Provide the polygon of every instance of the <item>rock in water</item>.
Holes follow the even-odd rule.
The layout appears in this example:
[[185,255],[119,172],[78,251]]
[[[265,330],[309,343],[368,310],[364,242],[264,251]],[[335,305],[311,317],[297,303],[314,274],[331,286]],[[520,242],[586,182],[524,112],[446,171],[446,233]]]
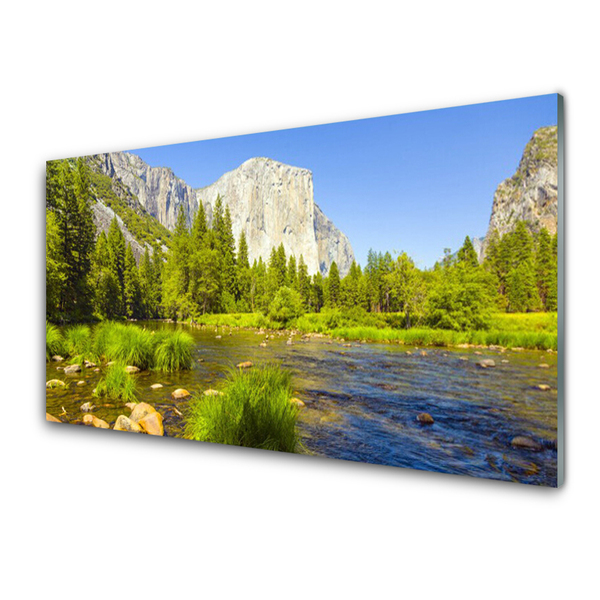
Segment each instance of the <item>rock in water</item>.
[[81,366],[77,364],[73,364],[75,365],[70,365],[66,367],[65,366],[64,373],[68,375],[75,374],[81,372]]
[[138,422],[142,419],[149,414],[155,413],[156,411],[152,406],[145,402],[141,402],[136,404],[129,418],[134,421]]
[[134,421],[123,415],[119,415],[116,421],[114,428],[115,431],[124,431],[140,433],[143,431],[140,425]]
[[125,367],[125,372],[130,374],[134,374],[139,372],[140,370],[138,367],[129,365]]
[[538,452],[542,450],[543,446],[536,441],[528,437],[524,436],[515,436],[511,441],[511,445],[517,448],[521,448],[530,450]]
[[46,387],[49,388],[64,387],[66,384],[62,381],[57,379],[53,379],[46,382]]
[[62,356],[58,355],[54,355],[53,357],[52,355],[52,360],[56,362],[61,362],[65,359]]
[[434,419],[433,418],[430,414],[426,413],[422,413],[417,416],[417,421],[422,424],[429,425],[434,423]]
[[171,393],[173,399],[183,399],[188,397],[191,395],[190,392],[185,389],[181,388],[179,388],[172,392],[172,395]]
[[550,391],[551,389],[551,387],[549,385],[545,384],[538,384],[540,385],[536,385],[535,388],[541,391]]
[[283,164],[272,159],[259,157],[251,158],[236,169],[226,173],[214,183],[202,189],[193,189],[166,167],[149,167],[139,156],[123,152],[95,156],[103,173],[127,187],[137,198],[142,207],[168,229],[174,230],[179,206],[183,207],[187,219],[190,223],[202,201],[210,227],[216,201],[219,194],[231,211],[233,236],[238,240],[243,229],[247,238],[250,263],[261,258],[268,262],[271,250],[283,244],[287,256],[302,254],[310,275],[320,272],[324,275],[328,273],[331,263],[335,261],[342,277],[347,274],[354,259],[353,251],[347,238],[324,214],[314,201],[313,176],[310,170]]
[[304,408],[306,406],[304,402],[303,401],[295,397],[290,399],[290,403],[300,408]]
[[237,368],[244,369],[251,368],[253,365],[253,363],[249,361],[244,361],[246,362],[242,362],[236,365]]
[[147,414],[137,422],[146,434],[153,435],[164,436],[163,417],[156,411]]
[[109,424],[105,421],[99,418],[94,415],[86,414],[83,418],[83,423],[87,426],[92,426],[97,428],[108,429],[110,428]]
[[51,422],[55,422],[62,423],[59,419],[53,416],[48,413],[46,413],[46,420]]
[[496,366],[495,361],[492,359],[484,359],[476,363],[478,367],[483,368],[492,368]]
[[80,410],[83,412],[91,412],[95,407],[91,402],[87,402],[82,405],[81,404]]
[[224,395],[222,394],[224,393],[217,390],[212,389],[208,389],[203,392],[203,394],[206,396],[219,396]]
[[154,383],[156,384],[153,384],[149,387],[153,390],[155,390],[163,388],[163,385],[159,383]]

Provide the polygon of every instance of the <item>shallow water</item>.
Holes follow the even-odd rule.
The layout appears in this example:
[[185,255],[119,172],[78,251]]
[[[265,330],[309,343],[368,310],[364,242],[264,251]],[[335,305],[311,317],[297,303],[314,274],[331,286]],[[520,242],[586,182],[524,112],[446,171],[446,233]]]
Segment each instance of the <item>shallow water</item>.
[[[167,374],[146,371],[137,375],[140,400],[151,403],[163,415],[166,435],[181,437],[187,400],[172,400],[171,391],[182,386],[193,394],[218,385],[228,369],[240,362],[249,360],[256,364],[276,360],[292,372],[295,392],[307,405],[300,413],[299,425],[307,452],[327,457],[552,486],[556,485],[557,379],[556,354],[537,351],[505,351],[482,349],[425,349],[426,355],[413,347],[383,344],[344,344],[324,338],[311,338],[305,341],[295,335],[293,345],[287,345],[287,334],[270,336],[266,349],[259,346],[266,336],[253,331],[184,327],[195,339],[193,370]],[[75,376],[66,376],[58,369],[66,363],[48,363],[47,380],[56,378],[69,382],[69,388],[47,389],[47,411],[69,423],[82,423],[81,403],[92,401],[97,407],[93,414],[113,425],[118,415],[130,413],[122,404],[93,398],[92,391],[102,374],[87,368]],[[526,435],[541,443],[544,450],[537,452],[511,447],[511,439],[518,435]],[[434,425],[421,425],[415,418],[422,411],[432,414]],[[495,359],[496,368],[481,369],[475,363],[486,358]],[[177,327],[171,324],[144,323],[147,328]],[[534,389],[537,384],[549,384],[552,390],[544,392]],[[165,388],[155,391],[149,389],[152,383],[162,383]],[[547,363],[550,368],[539,368],[540,363]],[[86,385],[76,386],[81,379]]]

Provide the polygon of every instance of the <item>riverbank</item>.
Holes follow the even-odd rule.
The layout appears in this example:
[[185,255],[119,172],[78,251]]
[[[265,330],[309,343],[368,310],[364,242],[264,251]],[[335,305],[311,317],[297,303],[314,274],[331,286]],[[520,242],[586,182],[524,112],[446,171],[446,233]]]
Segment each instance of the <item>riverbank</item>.
[[415,328],[407,329],[391,326],[387,323],[400,322],[404,316],[396,314],[369,316],[367,324],[362,324],[340,311],[325,311],[321,313],[309,313],[284,325],[273,321],[259,313],[206,314],[193,321],[195,325],[259,330],[286,331],[292,334],[319,334],[340,340],[391,343],[414,346],[445,347],[500,347],[508,349],[557,350],[557,322],[556,313],[537,313],[495,314],[489,330],[458,331],[427,328]]

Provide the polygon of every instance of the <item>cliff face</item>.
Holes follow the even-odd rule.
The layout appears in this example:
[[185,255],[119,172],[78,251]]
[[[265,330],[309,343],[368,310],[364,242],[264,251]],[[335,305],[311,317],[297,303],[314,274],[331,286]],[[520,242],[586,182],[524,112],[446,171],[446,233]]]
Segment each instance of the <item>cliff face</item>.
[[544,227],[553,235],[557,229],[558,200],[557,195],[557,126],[540,128],[536,131],[526,147],[515,175],[501,183],[495,192],[487,238],[495,228],[501,235],[513,230],[519,220],[525,220],[532,230],[537,232]]
[[103,170],[107,175],[120,179],[137,197],[142,206],[162,224],[172,230],[175,226],[178,210],[182,205],[190,223],[202,201],[210,224],[216,199],[220,195],[231,213],[233,232],[237,241],[243,229],[248,242],[250,261],[261,257],[267,262],[272,248],[283,243],[287,255],[302,256],[310,273],[327,273],[331,264],[335,260],[342,275],[347,273],[355,257],[349,241],[322,212],[314,201],[313,179],[310,171],[283,164],[267,158],[251,158],[233,171],[226,173],[214,183],[204,188],[194,189],[175,176],[170,169],[150,167],[137,156],[127,153],[112,153],[100,156]]

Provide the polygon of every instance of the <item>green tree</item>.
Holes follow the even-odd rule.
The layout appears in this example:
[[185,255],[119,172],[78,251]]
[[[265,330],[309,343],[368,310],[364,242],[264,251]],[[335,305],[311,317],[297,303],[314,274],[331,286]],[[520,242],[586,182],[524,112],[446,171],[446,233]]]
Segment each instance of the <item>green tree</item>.
[[387,276],[392,297],[396,303],[400,311],[404,313],[405,317],[405,325],[407,329],[411,327],[411,319],[418,320],[422,318],[425,310],[425,304],[426,296],[424,282],[420,272],[415,266],[411,258],[404,252],[400,254],[395,262],[392,270]]
[[341,295],[341,283],[339,271],[336,263],[334,260],[331,264],[327,280],[328,306],[337,307],[340,305]]
[[137,319],[141,317],[142,313],[142,306],[141,289],[138,270],[134,255],[130,245],[127,245],[125,259],[124,287],[125,309],[127,318],[133,318]]
[[277,292],[269,310],[269,315],[271,319],[286,324],[293,319],[298,317],[303,314],[302,300],[300,295],[297,291],[286,286],[282,286]]

